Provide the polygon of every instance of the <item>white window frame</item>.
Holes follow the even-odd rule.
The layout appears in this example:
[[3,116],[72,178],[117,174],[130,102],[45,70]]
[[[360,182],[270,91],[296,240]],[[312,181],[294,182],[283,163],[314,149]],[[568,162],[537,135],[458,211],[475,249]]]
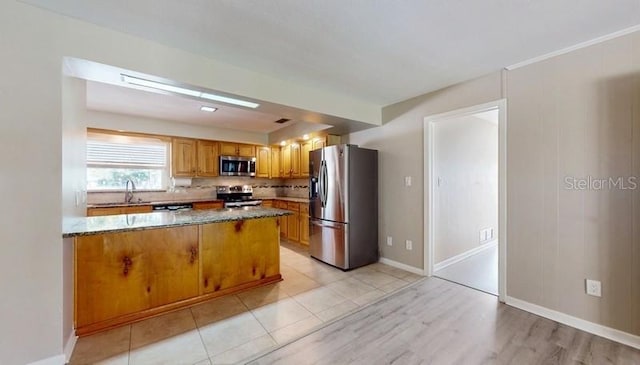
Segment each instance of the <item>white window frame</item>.
[[[161,187],[156,189],[145,189],[137,188],[136,192],[162,192],[167,191],[170,179],[171,147],[170,138],[162,136],[148,135],[127,133],[123,133],[114,131],[98,130],[87,129],[87,146],[90,139],[104,139],[105,141],[130,142],[134,144],[136,140],[141,142],[145,140],[150,141],[154,140],[165,145],[165,153],[164,166],[161,167],[152,165],[117,163],[93,163],[89,162],[87,157],[85,157],[86,169],[94,167],[136,169],[134,168],[145,169],[156,169],[162,171],[161,176]],[[86,191],[91,193],[98,192],[125,192],[125,187],[117,189],[101,189],[89,188],[89,184],[87,180]]]

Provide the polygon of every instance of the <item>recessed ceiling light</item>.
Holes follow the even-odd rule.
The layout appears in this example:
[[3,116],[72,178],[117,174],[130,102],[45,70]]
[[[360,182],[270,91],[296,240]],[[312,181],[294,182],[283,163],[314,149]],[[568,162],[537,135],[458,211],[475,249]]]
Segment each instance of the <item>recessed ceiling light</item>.
[[309,135],[308,134],[304,134],[302,138],[304,139],[302,140],[308,140],[309,139]]
[[285,141],[281,141],[280,144],[281,146],[285,146],[286,144],[286,142]]
[[224,96],[212,94],[190,89],[158,82],[135,77],[123,74],[121,73],[122,81],[130,84],[150,88],[188,96],[197,97],[202,99],[218,101],[230,104],[252,108],[258,108],[259,104],[247,101]]
[[217,108],[209,106],[201,106],[200,110],[204,112],[214,112],[218,109]]

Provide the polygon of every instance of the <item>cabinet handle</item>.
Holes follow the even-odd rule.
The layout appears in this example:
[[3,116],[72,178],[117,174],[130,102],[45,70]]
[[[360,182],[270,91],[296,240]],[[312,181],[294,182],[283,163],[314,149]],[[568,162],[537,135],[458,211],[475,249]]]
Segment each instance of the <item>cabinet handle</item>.
[[190,259],[190,264],[194,264],[198,253],[198,251],[196,247],[192,246],[190,249],[190,254],[191,252]]
[[133,263],[131,259],[127,256],[125,256],[122,261],[124,266],[123,269],[123,275],[126,276],[128,275],[130,267],[131,267]]

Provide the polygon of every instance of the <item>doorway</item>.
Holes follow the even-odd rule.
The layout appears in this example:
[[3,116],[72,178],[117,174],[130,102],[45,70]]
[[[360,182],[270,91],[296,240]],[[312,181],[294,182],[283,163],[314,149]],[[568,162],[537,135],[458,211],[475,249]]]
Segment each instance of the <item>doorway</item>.
[[503,301],[505,290],[506,247],[505,216],[505,156],[506,134],[505,101],[502,100],[425,118],[425,236],[428,247],[425,253],[425,260],[429,274],[497,296]]

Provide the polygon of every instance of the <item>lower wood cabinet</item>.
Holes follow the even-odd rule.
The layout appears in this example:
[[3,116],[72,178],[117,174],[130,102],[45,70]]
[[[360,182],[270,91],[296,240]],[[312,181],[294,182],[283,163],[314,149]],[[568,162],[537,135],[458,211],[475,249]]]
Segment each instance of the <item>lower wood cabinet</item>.
[[100,326],[101,322],[193,297],[198,295],[199,289],[198,281],[199,261],[198,226],[180,227],[84,236],[78,236],[75,241],[75,311],[76,327],[81,334],[84,328],[89,331]]
[[101,216],[122,214],[126,214],[145,213],[152,212],[153,208],[151,205],[135,205],[137,206],[115,207],[95,207],[87,208],[87,216]]
[[76,334],[82,336],[201,302],[208,299],[245,289],[281,280],[279,254],[278,217],[262,218],[189,226],[78,236],[74,240],[74,256],[75,322]]
[[309,205],[304,203],[292,202],[281,200],[274,200],[272,204],[277,208],[291,211],[293,214],[285,217],[281,217],[280,234],[281,237],[290,241],[297,242],[307,245],[309,244]]
[[309,222],[309,205],[307,204],[300,203],[300,243],[307,245],[309,245],[309,235],[310,231]]
[[217,209],[220,209],[224,207],[224,203],[221,201],[211,201],[209,202],[193,202],[192,205],[194,210]]
[[279,246],[272,243],[279,242],[276,218],[272,219],[259,219],[202,225],[200,236],[201,245],[202,275],[200,285],[201,293],[210,293],[236,287],[245,283],[261,280],[279,275]]

